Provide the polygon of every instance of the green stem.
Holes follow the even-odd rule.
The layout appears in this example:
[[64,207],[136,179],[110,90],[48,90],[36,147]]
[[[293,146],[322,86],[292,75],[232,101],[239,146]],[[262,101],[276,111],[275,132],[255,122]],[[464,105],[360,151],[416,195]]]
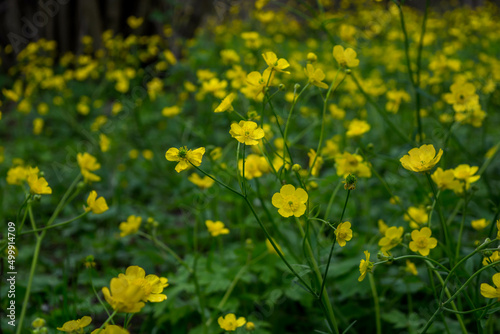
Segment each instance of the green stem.
[[[319,285],[323,285],[323,281],[319,267],[316,260],[312,249],[308,239],[307,239],[299,219],[295,218],[297,224],[301,235],[304,241],[305,247],[305,251],[309,261],[312,265],[312,269],[315,274],[316,280]],[[325,309],[324,312],[328,322],[332,330],[334,330],[336,334],[340,334],[338,327],[336,318],[333,311],[333,308],[328,295],[327,290],[323,289],[320,296],[321,302]]]
[[463,234],[463,231],[465,223],[466,213],[468,201],[467,199],[466,186],[464,182],[463,191],[464,195],[463,208],[462,216],[457,243],[456,249],[455,256],[456,261],[458,261],[460,253],[461,242]]
[[28,231],[23,232],[18,235],[23,235],[32,233],[44,231],[54,228],[66,225],[79,219],[83,217],[89,213],[91,211],[86,211],[84,212],[78,216],[67,221],[56,224],[38,229],[35,229]]
[[112,322],[113,317],[119,312],[116,310],[114,310],[114,311],[101,326],[96,333],[97,334],[99,334],[105,327],[111,320]]
[[369,273],[369,279],[373,297],[374,301],[375,310],[376,326],[376,332],[377,334],[381,334],[382,333],[381,326],[380,307],[379,303],[379,299],[377,293],[375,282],[372,273]]
[[150,240],[158,247],[164,250],[172,256],[177,262],[183,266],[184,266],[192,275],[193,271],[186,262],[179,257],[175,251],[174,251],[168,246],[162,242],[157,239],[156,236],[152,236],[148,234],[138,230],[137,234]]

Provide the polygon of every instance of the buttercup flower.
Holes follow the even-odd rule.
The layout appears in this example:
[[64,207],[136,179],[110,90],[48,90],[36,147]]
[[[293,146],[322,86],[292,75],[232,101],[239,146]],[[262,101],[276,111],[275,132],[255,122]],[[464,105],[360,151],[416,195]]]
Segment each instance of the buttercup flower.
[[367,260],[363,259],[360,261],[359,270],[361,275],[360,276],[358,279],[359,282],[363,281],[366,276],[367,273],[372,271],[373,265],[373,263],[369,261],[370,257],[370,253],[368,251],[364,251],[364,252],[366,259]]
[[325,75],[324,73],[321,69],[317,68],[316,70],[312,64],[307,64],[306,68],[304,70],[305,73],[308,78],[310,83],[320,88],[328,89],[328,85],[326,83],[322,82],[325,78]]
[[309,167],[311,168],[314,161],[314,165],[311,172],[312,177],[313,176],[318,176],[324,161],[322,157],[317,155],[314,149],[310,149],[308,153],[309,161]]
[[204,176],[202,179],[198,174],[195,173],[192,173],[188,178],[189,181],[196,185],[201,189],[207,189],[211,187],[214,183],[215,181],[209,177],[208,176]]
[[121,230],[120,237],[124,237],[128,235],[137,233],[137,231],[138,231],[142,221],[142,217],[137,217],[134,215],[132,215],[128,217],[126,222],[124,222],[120,223],[119,228]]
[[497,298],[498,301],[500,301],[500,273],[497,273],[493,275],[492,280],[495,286],[495,287],[492,286],[486,283],[482,283],[480,288],[481,294],[483,297],[488,298]]
[[213,222],[212,220],[206,220],[205,224],[210,234],[214,237],[215,237],[222,234],[229,234],[229,229],[225,228],[225,224],[220,221]]
[[274,77],[274,71],[268,68],[261,74],[260,72],[254,71],[247,75],[247,83],[251,89],[255,97],[258,97],[259,94],[264,91],[266,87],[271,85]]
[[479,170],[478,166],[474,166],[472,167],[466,164],[462,164],[458,166],[453,170],[453,171],[455,178],[459,180],[464,181],[467,189],[469,188],[470,184],[475,182],[479,180],[480,176],[481,175],[473,175]]
[[31,323],[33,324],[31,324],[33,328],[37,329],[45,326],[46,322],[43,318],[37,318]]
[[430,253],[430,249],[436,248],[437,244],[437,239],[431,237],[432,231],[428,227],[424,227],[420,230],[413,230],[411,234],[412,240],[409,245],[410,249],[414,252],[419,252],[422,256],[426,256]]
[[386,253],[390,250],[395,247],[402,242],[402,236],[404,231],[403,227],[396,227],[394,226],[387,229],[383,238],[379,241],[378,245],[381,247],[381,251],[385,253]]
[[494,251],[490,257],[484,257],[482,262],[483,266],[487,265],[491,263],[498,262],[500,261],[500,252],[498,251]]
[[169,286],[167,278],[161,277],[151,274],[146,276],[144,269],[138,266],[129,266],[127,269],[125,274],[119,274],[118,278],[125,278],[131,284],[136,285],[140,287],[143,293],[141,300],[145,302],[161,302],[167,299],[166,295],[161,293],[165,287]]
[[36,174],[32,174],[28,176],[27,181],[30,188],[30,193],[33,194],[50,194],[52,193],[52,189],[48,186],[48,183],[43,176],[39,178]]
[[416,172],[424,172],[429,170],[433,168],[439,161],[443,153],[442,149],[440,149],[437,155],[434,146],[430,144],[425,146],[425,144],[418,148],[414,148],[409,151],[407,155],[403,156],[400,160],[403,167],[408,170]]
[[77,161],[81,171],[82,176],[83,175],[85,182],[97,182],[101,180],[101,179],[98,175],[91,173],[101,168],[101,165],[97,161],[95,157],[86,152],[84,153],[77,153]]
[[408,212],[404,214],[404,220],[409,222],[410,227],[413,229],[417,229],[422,225],[426,224],[428,221],[428,214],[426,209],[422,206],[419,207],[409,207],[407,211]]
[[91,323],[92,319],[92,318],[88,316],[85,316],[81,318],[82,319],[67,321],[69,322],[64,323],[62,327],[58,327],[57,330],[69,333],[84,333],[83,328],[87,326]]
[[257,145],[260,139],[264,137],[265,133],[263,129],[258,127],[257,123],[250,121],[245,121],[241,120],[238,124],[235,123],[231,124],[231,129],[229,132],[233,138],[237,139],[238,141],[247,145]]
[[479,231],[482,230],[489,225],[490,222],[488,221],[484,218],[481,219],[475,220],[474,219],[471,223],[471,224],[474,229]]
[[252,322],[247,322],[246,326],[245,327],[246,330],[249,331],[254,331],[255,329],[255,324]]
[[203,154],[205,153],[205,148],[203,147],[194,150],[189,150],[184,146],[179,149],[175,148],[171,148],[167,151],[165,156],[168,161],[179,161],[175,168],[178,173],[189,168],[192,164],[195,166],[200,166],[202,161]]
[[335,231],[336,238],[338,243],[340,247],[342,247],[346,245],[346,241],[350,241],[352,238],[353,233],[352,232],[351,227],[351,223],[349,222],[343,222],[338,225]]
[[417,274],[418,276],[418,271],[414,263],[409,260],[406,260],[406,266],[405,271],[406,271],[416,276]]
[[223,100],[219,105],[214,111],[216,113],[218,113],[226,111],[231,111],[233,110],[232,103],[235,97],[235,93],[231,93],[223,99]]
[[218,322],[221,328],[227,331],[234,331],[239,327],[245,326],[246,320],[244,317],[239,317],[237,320],[235,315],[231,313],[222,318],[222,316],[218,318]]
[[291,74],[290,73],[289,71],[283,71],[290,66],[287,60],[283,58],[278,59],[277,55],[273,52],[267,52],[263,54],[262,55],[265,61],[268,66],[268,68],[273,69],[278,72],[282,72],[287,74]]
[[147,296],[139,284],[134,284],[122,276],[117,278],[112,278],[110,284],[110,290],[106,286],[101,290],[106,300],[114,310],[118,311],[118,312],[135,313],[139,312],[145,305],[145,303],[141,301]]
[[454,190],[460,190],[461,186],[459,181],[455,178],[454,174],[454,170],[450,169],[443,171],[443,169],[439,167],[438,167],[435,172],[431,175],[432,180],[436,183],[437,187],[441,190],[447,189]]
[[451,93],[447,93],[443,96],[445,101],[449,104],[453,104],[453,109],[457,112],[462,112],[472,108],[479,103],[479,97],[475,92],[476,90],[473,84],[465,82],[455,82],[450,88]]
[[333,55],[337,62],[343,67],[357,67],[359,64],[359,60],[355,57],[357,57],[357,54],[352,48],[348,48],[344,50],[344,47],[340,45],[336,45],[333,49]]
[[347,175],[352,174],[358,177],[371,177],[371,172],[370,168],[366,162],[363,162],[363,158],[359,155],[355,154],[351,154],[347,152],[345,152],[336,156],[335,157],[335,166],[337,170],[337,175],[340,176],[347,177]]
[[369,131],[371,127],[370,126],[367,122],[363,120],[353,119],[349,124],[348,129],[346,133],[347,137],[351,138],[360,136]]
[[293,185],[289,184],[282,186],[279,193],[275,193],[272,198],[272,205],[279,209],[278,213],[284,217],[288,217],[292,216],[298,217],[302,216],[305,212],[306,208],[306,203],[308,199],[308,194],[304,189],[300,188],[295,189]]
[[106,325],[106,326],[103,330],[97,329],[91,332],[91,334],[130,334],[130,332],[128,330],[124,329],[123,328],[116,325]]
[[105,199],[102,197],[97,198],[97,192],[93,190],[92,190],[89,195],[87,199],[87,203],[88,207],[84,210],[89,211],[91,211],[96,214],[100,214],[108,210],[109,209]]

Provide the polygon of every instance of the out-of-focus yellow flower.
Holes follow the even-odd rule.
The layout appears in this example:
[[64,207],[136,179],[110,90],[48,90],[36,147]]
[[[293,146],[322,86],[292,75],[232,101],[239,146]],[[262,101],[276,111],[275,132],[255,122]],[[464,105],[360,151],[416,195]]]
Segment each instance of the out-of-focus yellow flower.
[[106,325],[106,327],[105,328],[101,330],[99,329],[95,329],[95,330],[90,333],[92,334],[130,334],[130,332],[128,330],[124,329],[123,328],[116,325]]
[[458,166],[453,170],[453,171],[455,178],[466,183],[466,188],[468,189],[470,184],[475,182],[479,180],[480,176],[481,175],[473,175],[479,170],[478,166],[474,166],[472,167],[466,164],[462,164]]
[[111,111],[113,115],[116,115],[123,110],[123,106],[122,103],[118,102],[116,102],[112,105],[112,109]]
[[97,175],[92,173],[94,171],[100,169],[101,165],[97,161],[95,157],[86,152],[84,153],[77,153],[77,161],[81,171],[82,176],[83,175],[85,182],[97,182],[102,179]]
[[414,148],[409,151],[407,155],[403,156],[400,160],[403,167],[408,170],[416,172],[424,172],[429,170],[433,168],[439,161],[443,153],[441,148],[436,156],[436,150],[432,144],[427,145],[423,144],[420,148]]
[[52,193],[52,189],[48,186],[48,183],[44,177],[40,177],[40,179],[36,174],[32,174],[28,176],[27,181],[30,188],[30,193],[33,194],[50,194]]
[[278,59],[277,55],[273,52],[267,52],[262,54],[263,57],[265,61],[268,66],[268,68],[278,72],[282,72],[288,74],[290,74],[290,72],[284,70],[290,66],[287,60],[283,58]]
[[44,125],[44,120],[41,118],[35,118],[33,121],[33,134],[35,135],[39,135],[42,133]]
[[444,100],[449,104],[453,104],[453,109],[457,112],[462,112],[472,108],[479,104],[479,98],[477,94],[476,95],[476,90],[473,84],[466,82],[456,82],[450,86],[451,93],[444,94]]
[[128,235],[135,234],[139,229],[142,221],[142,217],[133,215],[132,215],[128,217],[126,222],[124,222],[120,223],[119,228],[121,230],[120,237],[124,237]]
[[344,247],[346,245],[346,241],[350,241],[352,239],[353,233],[351,229],[351,223],[349,222],[343,222],[338,225],[335,231],[336,239],[340,247]]
[[456,191],[456,190],[460,191],[461,186],[459,181],[455,178],[454,174],[454,170],[450,169],[443,171],[443,169],[439,167],[436,170],[431,176],[432,179],[436,184],[440,190],[448,189]]
[[344,50],[344,47],[340,45],[336,45],[333,49],[333,55],[337,62],[343,67],[357,67],[359,64],[359,60],[355,57],[357,57],[357,54],[352,48],[348,48]]
[[325,78],[325,75],[323,71],[319,68],[315,69],[313,65],[311,64],[307,64],[305,69],[304,70],[305,73],[310,83],[320,88],[328,89],[328,85],[326,83],[322,82]]
[[130,159],[136,160],[139,156],[139,150],[135,149],[131,149],[133,150],[130,150],[128,154]]
[[246,81],[252,91],[254,96],[257,97],[263,92],[266,87],[271,86],[274,77],[274,73],[275,72],[268,68],[261,74],[260,72],[254,71],[248,74]]
[[[265,173],[270,172],[271,168],[268,162],[265,157],[254,154],[249,154],[245,160],[244,177],[249,180],[254,178],[261,177]],[[238,168],[241,175],[243,172],[243,159],[239,159]]]
[[218,113],[226,111],[230,111],[234,110],[232,104],[236,95],[233,93],[231,93],[223,99],[223,100],[219,105],[214,111],[216,113]]
[[109,209],[105,199],[102,197],[97,198],[97,192],[93,190],[92,190],[89,195],[87,199],[87,203],[88,207],[84,210],[89,211],[91,211],[96,214],[100,214],[108,210]]
[[495,286],[495,287],[492,286],[486,283],[482,283],[480,289],[481,295],[486,298],[496,298],[498,302],[499,300],[500,302],[500,273],[497,273],[493,275],[492,280]]
[[406,260],[406,266],[405,271],[406,271],[416,276],[418,275],[418,271],[414,263],[409,260]]
[[[312,176],[318,176],[321,168],[324,162],[324,160],[321,156],[317,156],[316,152],[314,149],[310,149],[308,153],[309,161],[309,168],[313,167],[311,173]],[[313,165],[314,162],[314,167]]]
[[[265,243],[269,253],[275,254],[278,255],[278,254],[273,246],[267,237]],[[272,239],[278,250],[283,254],[282,248],[280,246],[274,239]]]
[[175,105],[175,106],[168,107],[164,107],[162,110],[162,115],[166,117],[173,117],[181,113],[181,109],[180,107]]
[[254,331],[256,328],[254,323],[252,322],[247,322],[245,328],[248,331]]
[[490,224],[490,221],[488,221],[484,218],[480,219],[471,221],[471,226],[476,230],[480,231],[482,230]]
[[404,214],[404,220],[409,222],[409,224],[412,229],[416,229],[425,224],[428,222],[428,214],[425,208],[421,206],[419,207],[412,207],[408,208],[407,213]]
[[347,152],[342,153],[344,154],[340,154],[335,157],[335,164],[337,171],[337,175],[345,178],[347,175],[352,174],[358,177],[371,177],[371,172],[370,168],[366,162],[363,162],[363,158],[359,155],[355,154],[351,154]]
[[102,152],[106,152],[109,150],[110,146],[111,143],[109,138],[105,135],[101,133],[99,136],[99,145]]
[[127,18],[127,23],[131,29],[136,29],[142,25],[144,20],[144,18],[140,17],[131,16]]
[[88,316],[85,316],[81,318],[82,319],[67,321],[69,322],[64,323],[62,327],[58,327],[57,330],[64,332],[71,333],[83,333],[83,328],[87,326],[91,323],[92,319],[92,318]]
[[367,273],[371,272],[373,267],[373,263],[369,261],[370,259],[370,254],[369,252],[365,250],[364,252],[366,259],[362,259],[360,262],[359,269],[361,275],[360,276],[358,279],[359,282],[363,281],[367,274]]
[[229,229],[225,227],[224,223],[220,221],[218,221],[206,220],[205,224],[211,236],[215,237],[219,235],[228,234],[230,233]]
[[49,109],[49,107],[47,103],[41,102],[43,103],[38,104],[37,108],[37,112],[41,115],[46,115],[48,113]]
[[189,150],[184,146],[179,149],[171,147],[166,153],[165,156],[168,161],[179,161],[175,168],[178,173],[189,168],[192,164],[195,166],[201,166],[202,158],[205,152],[205,148],[203,147],[193,150]]
[[435,248],[437,245],[437,239],[431,237],[432,231],[428,227],[424,227],[420,230],[413,230],[411,234],[412,240],[409,245],[410,249],[414,252],[419,252],[423,256],[429,255],[431,249]]
[[215,181],[209,177],[208,176],[204,176],[202,179],[198,174],[195,173],[192,173],[188,178],[189,181],[196,185],[201,189],[207,189],[211,187],[214,183]]
[[229,132],[233,138],[246,145],[256,145],[259,143],[259,139],[263,138],[265,134],[263,129],[258,127],[257,123],[250,121],[245,121],[241,120],[238,124],[235,123],[231,124],[231,129]]
[[371,127],[370,126],[367,122],[363,120],[353,119],[349,124],[346,134],[349,138],[361,136],[365,133],[369,131]]
[[335,104],[330,104],[329,106],[329,110],[332,117],[335,119],[341,120],[345,118],[345,114],[346,114],[345,110],[344,110],[340,108]]
[[10,168],[7,173],[7,177],[6,179],[8,184],[19,185],[21,185],[23,181],[27,180],[27,178],[31,175],[38,175],[39,171],[38,167],[32,168],[33,167],[16,166],[11,168]]
[[389,227],[388,226],[382,219],[380,219],[377,221],[379,232],[383,235],[385,235],[385,233]]
[[152,150],[148,149],[146,149],[142,151],[142,156],[145,158],[143,159],[149,160],[153,159],[154,154]]
[[403,227],[398,227],[394,226],[387,229],[384,234],[384,237],[380,240],[378,244],[381,248],[382,253],[386,253],[390,250],[395,247],[402,242],[402,236],[404,231]]
[[44,319],[40,318],[36,318],[32,323],[33,324],[31,324],[34,329],[37,329],[45,326],[46,322]]
[[289,184],[282,186],[279,193],[275,193],[272,198],[272,205],[279,209],[278,212],[281,216],[286,217],[294,216],[299,217],[305,213],[306,209],[306,203],[308,199],[308,194],[304,189],[300,188],[295,189],[293,185]]
[[218,322],[221,328],[227,331],[234,331],[239,327],[245,326],[246,320],[244,317],[239,317],[237,320],[235,315],[231,313],[222,318],[222,316],[218,318]]

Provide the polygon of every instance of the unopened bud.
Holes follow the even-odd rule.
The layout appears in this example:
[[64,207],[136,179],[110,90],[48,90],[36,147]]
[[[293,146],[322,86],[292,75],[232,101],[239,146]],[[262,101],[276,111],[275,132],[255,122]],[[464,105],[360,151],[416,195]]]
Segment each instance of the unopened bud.
[[316,54],[315,54],[311,52],[307,54],[307,60],[312,63],[315,63],[317,60],[317,58]]
[[285,91],[286,87],[285,85],[281,83],[280,85],[279,83],[278,89],[281,91]]
[[298,164],[294,164],[292,167],[292,171],[297,172],[298,172],[302,169],[300,165]]

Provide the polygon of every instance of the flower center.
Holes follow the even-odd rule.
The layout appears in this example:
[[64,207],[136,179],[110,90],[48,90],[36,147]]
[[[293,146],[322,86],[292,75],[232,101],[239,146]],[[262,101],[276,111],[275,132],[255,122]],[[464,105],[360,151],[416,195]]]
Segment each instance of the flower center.
[[418,248],[427,248],[427,243],[428,245],[427,238],[422,237],[417,240],[416,241]]

